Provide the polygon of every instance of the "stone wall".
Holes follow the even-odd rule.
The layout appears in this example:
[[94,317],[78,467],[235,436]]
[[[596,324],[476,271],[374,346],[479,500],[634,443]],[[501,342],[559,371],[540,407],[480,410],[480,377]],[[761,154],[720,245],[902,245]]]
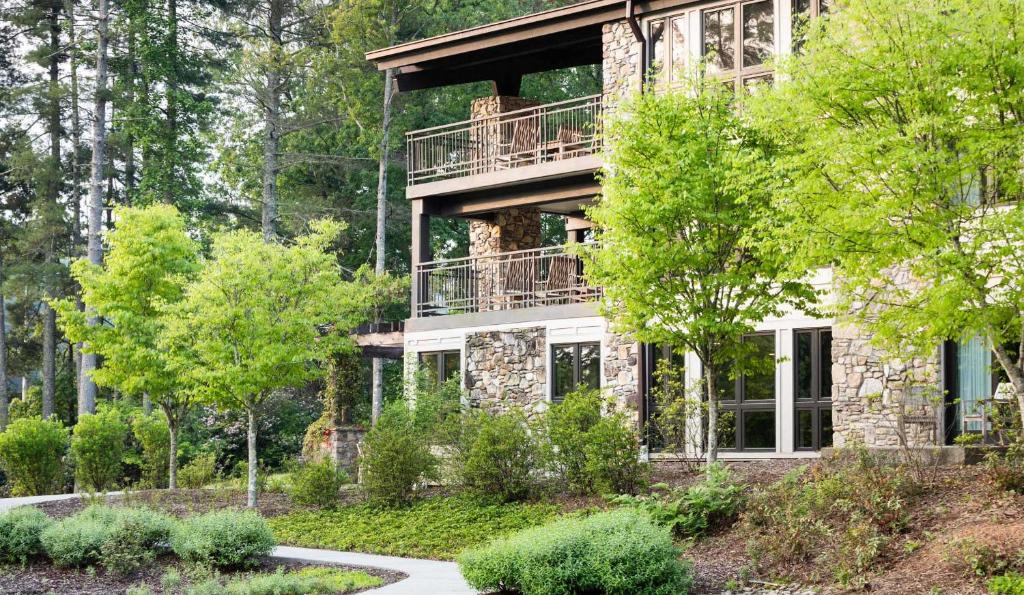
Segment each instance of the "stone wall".
[[492,255],[512,251],[539,248],[541,243],[541,211],[535,207],[512,207],[496,212],[492,220],[472,220],[469,227],[470,239],[469,252],[471,256],[479,256]]
[[605,333],[604,342],[605,351],[602,363],[602,372],[604,380],[604,389],[612,398],[616,411],[638,412],[641,398],[639,387],[640,373],[640,344],[626,336],[613,333],[609,331]]
[[932,357],[895,357],[870,344],[870,335],[862,328],[852,324],[833,325],[832,354],[834,440],[837,447],[861,444],[870,447],[892,447],[902,445],[901,433],[909,446],[928,446],[942,443],[943,437],[939,430],[941,419],[940,365],[937,348]]
[[640,89],[641,57],[641,45],[637,41],[627,21],[623,20],[614,23],[604,24],[602,32],[603,57],[602,61],[603,85],[606,106],[610,106],[630,92],[636,91]]
[[521,407],[530,415],[547,409],[546,387],[547,377],[546,354],[546,329],[542,327],[529,327],[509,330],[476,332],[468,334],[466,340],[465,380],[470,406],[492,412],[504,411],[513,406]]

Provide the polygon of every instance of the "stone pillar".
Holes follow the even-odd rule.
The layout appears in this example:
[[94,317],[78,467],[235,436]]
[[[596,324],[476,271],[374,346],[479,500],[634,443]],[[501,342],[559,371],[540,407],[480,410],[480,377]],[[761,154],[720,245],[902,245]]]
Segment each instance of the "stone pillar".
[[358,458],[362,441],[366,431],[362,426],[352,425],[339,425],[334,428],[331,434],[331,452],[337,466],[345,470],[352,480],[356,480],[358,472]]
[[491,118],[504,113],[535,107],[541,104],[537,101],[513,96],[489,96],[476,99],[471,103],[470,120],[482,120],[470,127],[469,139],[473,164],[470,170],[471,174],[492,172],[497,170],[502,164],[499,158],[503,155],[507,155],[512,146],[516,130],[515,122],[503,122],[501,118]]
[[627,95],[640,89],[641,59],[641,45],[636,39],[627,21],[623,20],[603,25],[602,34],[603,56],[602,64],[603,82],[603,90],[606,108],[610,108]]

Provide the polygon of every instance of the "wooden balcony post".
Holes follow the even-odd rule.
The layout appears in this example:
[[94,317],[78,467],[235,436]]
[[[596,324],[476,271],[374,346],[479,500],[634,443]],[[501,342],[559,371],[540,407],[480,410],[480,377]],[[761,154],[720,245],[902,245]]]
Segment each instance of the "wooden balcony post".
[[422,294],[420,264],[432,260],[430,241],[430,216],[425,213],[423,200],[412,200],[411,205],[411,270],[412,274],[411,285],[412,298],[411,305],[413,317],[417,317],[419,308],[424,296]]

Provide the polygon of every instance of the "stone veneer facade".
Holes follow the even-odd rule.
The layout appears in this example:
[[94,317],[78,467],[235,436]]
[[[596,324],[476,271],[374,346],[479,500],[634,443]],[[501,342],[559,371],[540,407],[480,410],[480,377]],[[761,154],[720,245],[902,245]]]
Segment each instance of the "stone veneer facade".
[[545,327],[529,327],[509,330],[484,331],[468,334],[466,338],[465,386],[468,391],[469,406],[492,412],[504,411],[512,407],[521,407],[530,415],[544,410],[547,405],[545,390],[547,378],[547,348]]

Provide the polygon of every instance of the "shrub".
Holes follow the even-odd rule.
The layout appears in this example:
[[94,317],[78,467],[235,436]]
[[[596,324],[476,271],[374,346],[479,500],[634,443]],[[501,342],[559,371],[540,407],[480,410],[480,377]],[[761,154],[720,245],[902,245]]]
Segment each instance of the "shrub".
[[13,421],[4,432],[0,433],[0,462],[13,485],[12,494],[17,496],[50,494],[58,492],[62,484],[63,468],[62,459],[68,447],[68,431],[57,421],[28,418]]
[[552,504],[492,503],[464,496],[426,498],[403,508],[380,508],[369,502],[343,506],[335,510],[301,511],[267,520],[280,542],[290,545],[348,551],[358,551],[419,558],[452,559],[465,547],[482,545],[497,536],[546,523],[555,517],[559,507]]
[[161,411],[148,415],[136,415],[132,421],[132,432],[141,449],[140,463],[142,484],[147,487],[156,488],[167,487],[168,481],[170,450],[170,433],[166,417]]
[[997,488],[1001,490],[1024,494],[1024,439],[1018,439],[1008,447],[1005,455],[1001,456],[997,453],[990,453],[985,460],[985,468],[988,478]]
[[264,556],[268,555],[276,544],[275,538],[264,518],[253,510],[218,510],[185,520],[174,533],[171,541],[173,550],[183,561],[207,567],[220,568],[246,568],[256,566]]
[[587,470],[586,455],[587,433],[601,420],[601,401],[600,392],[595,390],[581,390],[567,394],[562,403],[554,405],[545,415],[548,452],[547,456],[555,473],[564,479],[568,488],[577,493],[585,494],[593,492],[593,480]]
[[119,516],[118,510],[103,506],[91,506],[80,512],[55,523],[42,532],[41,540],[47,554],[58,567],[81,567],[99,563],[102,556],[102,546],[112,532]]
[[648,514],[657,523],[667,527],[677,536],[683,538],[700,537],[720,527],[727,526],[736,520],[744,501],[744,486],[735,481],[728,467],[721,463],[715,463],[709,468],[705,479],[682,490],[647,496],[619,496],[611,501],[619,505],[636,508]]
[[41,533],[53,523],[52,519],[36,508],[27,506],[20,506],[0,514],[0,562],[9,563],[24,563],[40,555],[44,552],[41,540]]
[[363,488],[371,499],[385,505],[406,505],[416,497],[418,484],[423,480],[434,476],[437,469],[437,459],[431,452],[427,440],[417,431],[412,414],[404,402],[395,402],[387,407],[379,419],[377,425],[368,432],[364,440],[360,461],[360,469]]
[[836,580],[845,583],[865,572],[908,522],[907,503],[917,488],[904,468],[891,465],[861,449],[849,457],[838,456],[823,461],[811,471],[804,467],[788,474],[781,480],[752,495],[743,515],[744,532],[751,536],[750,549],[752,556],[764,564],[780,571],[797,562],[814,561],[817,568],[831,568]]
[[514,410],[494,415],[478,411],[466,415],[462,421],[462,428],[457,442],[454,465],[460,482],[467,490],[478,495],[492,497],[504,502],[520,500],[529,495],[534,484],[533,473],[537,465],[537,449],[529,430],[525,416],[521,411]]
[[325,508],[338,505],[340,488],[348,481],[348,477],[344,470],[340,469],[330,458],[325,457],[321,460],[308,462],[292,473],[289,494],[292,500],[298,504],[314,506]]
[[129,427],[123,421],[119,412],[111,408],[92,414],[87,414],[80,416],[74,428],[71,443],[71,452],[74,460],[76,479],[85,489],[98,492],[114,487],[122,477],[122,464]]
[[211,484],[215,482],[218,478],[216,467],[216,458],[215,454],[211,452],[207,452],[198,455],[191,461],[178,470],[177,480],[180,487],[188,489],[198,489]]
[[586,441],[584,448],[586,459],[585,469],[596,490],[604,493],[634,493],[646,485],[650,467],[639,459],[640,442],[637,430],[622,413],[615,413],[601,418],[585,435]]
[[471,586],[483,591],[505,590],[522,592],[526,595],[540,595],[568,593],[644,594],[672,594],[687,593],[690,583],[690,568],[678,559],[679,554],[667,529],[654,525],[646,515],[629,509],[596,514],[584,519],[566,518],[498,540],[483,548],[466,551],[459,558],[460,569]]
[[989,580],[988,585],[989,592],[994,595],[1024,595],[1024,576],[1016,574],[1008,574],[995,577]]
[[169,516],[145,509],[121,509],[117,520],[101,547],[102,561],[105,567],[120,574],[129,574],[146,564],[151,563],[156,557],[169,549],[170,540],[176,526],[177,522]]

